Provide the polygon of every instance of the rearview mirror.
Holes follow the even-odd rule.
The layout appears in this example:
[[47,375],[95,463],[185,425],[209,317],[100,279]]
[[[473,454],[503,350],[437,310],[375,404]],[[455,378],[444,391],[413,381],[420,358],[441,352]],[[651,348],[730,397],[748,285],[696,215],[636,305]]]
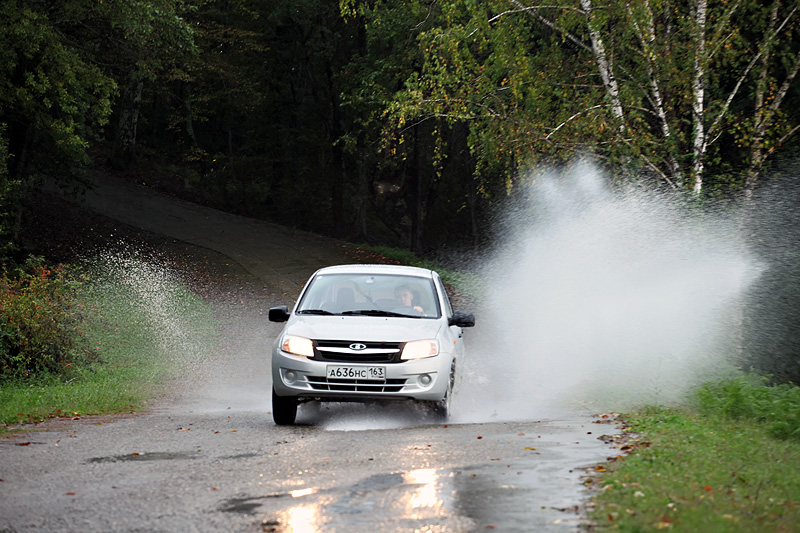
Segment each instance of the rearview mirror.
[[475,323],[475,319],[473,314],[468,312],[459,311],[455,311],[452,317],[449,318],[448,323],[449,326],[467,327],[473,327]]
[[268,315],[269,321],[276,322],[285,322],[289,319],[290,315],[287,305],[282,305],[284,306],[279,306],[270,308]]

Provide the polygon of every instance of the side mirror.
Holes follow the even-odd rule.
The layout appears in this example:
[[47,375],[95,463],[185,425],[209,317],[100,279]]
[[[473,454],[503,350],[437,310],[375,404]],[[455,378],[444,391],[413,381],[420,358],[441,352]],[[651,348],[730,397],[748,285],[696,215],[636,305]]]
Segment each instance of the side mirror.
[[284,306],[279,306],[270,308],[268,315],[269,321],[274,322],[285,322],[289,319],[290,315],[287,305],[282,305]]
[[473,314],[468,312],[459,311],[455,311],[452,317],[449,318],[448,323],[449,326],[467,327],[473,327],[475,323],[475,319]]

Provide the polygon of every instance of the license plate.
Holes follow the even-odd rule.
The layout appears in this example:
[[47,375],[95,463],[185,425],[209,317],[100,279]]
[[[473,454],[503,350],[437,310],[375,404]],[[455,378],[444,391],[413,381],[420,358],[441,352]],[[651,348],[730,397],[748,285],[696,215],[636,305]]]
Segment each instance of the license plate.
[[385,367],[375,366],[356,366],[334,365],[327,365],[327,378],[332,379],[350,379],[373,380],[386,380]]

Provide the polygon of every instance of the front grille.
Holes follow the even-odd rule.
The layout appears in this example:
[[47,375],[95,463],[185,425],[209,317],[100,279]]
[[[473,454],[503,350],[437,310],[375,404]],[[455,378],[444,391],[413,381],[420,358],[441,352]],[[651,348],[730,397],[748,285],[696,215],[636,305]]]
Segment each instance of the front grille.
[[324,391],[359,392],[378,393],[387,393],[400,392],[406,382],[406,379],[388,379],[384,381],[373,381],[349,379],[331,379],[324,377],[307,376],[312,389]]
[[[325,340],[314,340],[315,355],[313,359],[322,361],[360,363],[395,363],[400,362],[400,355],[404,344],[395,342],[372,342]],[[351,349],[352,345],[361,345],[364,349],[357,350]]]

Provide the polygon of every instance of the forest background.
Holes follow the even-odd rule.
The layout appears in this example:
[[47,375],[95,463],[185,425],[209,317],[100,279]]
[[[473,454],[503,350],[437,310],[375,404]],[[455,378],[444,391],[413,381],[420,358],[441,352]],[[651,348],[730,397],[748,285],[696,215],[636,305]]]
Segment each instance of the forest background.
[[[0,5],[0,229],[3,261],[18,253],[27,210],[45,175],[70,182],[97,168],[177,191],[207,205],[357,242],[385,243],[426,255],[445,248],[478,248],[492,240],[491,220],[506,201],[523,192],[531,168],[556,167],[588,155],[619,182],[632,183],[701,204],[747,201],[768,181],[780,188],[796,180],[781,179],[781,171],[796,162],[800,148],[800,3],[795,0],[614,0],[498,1],[218,0],[7,0]],[[766,372],[797,380],[797,331],[769,338],[763,349],[784,354],[779,365],[765,365]],[[771,280],[757,309],[777,302],[791,318],[797,298],[786,292],[786,279],[799,279],[796,271]],[[781,256],[786,266],[799,263]]]

